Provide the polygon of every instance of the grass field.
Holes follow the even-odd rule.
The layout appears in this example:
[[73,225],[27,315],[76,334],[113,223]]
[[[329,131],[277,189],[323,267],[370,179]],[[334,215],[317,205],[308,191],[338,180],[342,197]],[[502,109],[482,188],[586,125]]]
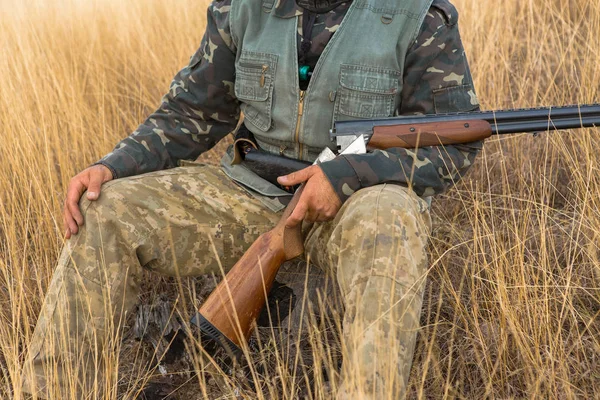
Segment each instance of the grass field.
[[[600,391],[600,186],[599,163],[600,133],[597,128],[532,136],[518,135],[490,140],[467,178],[433,203],[434,228],[431,243],[431,264],[419,338],[411,378],[410,396],[422,398],[598,398]],[[0,398],[20,398],[20,367],[62,243],[61,209],[64,190],[71,177],[106,153],[155,108],[175,72],[185,64],[202,39],[206,1],[110,0],[0,0],[0,320]],[[600,2],[587,0],[507,0],[501,1],[455,0],[461,15],[461,30],[483,109],[600,102]],[[265,367],[255,375],[255,389],[242,385],[235,376],[225,374],[222,386],[201,373],[194,357],[186,371],[172,371],[181,379],[168,398],[274,398],[293,399],[304,393],[310,398],[326,398],[323,380],[306,381],[306,372],[289,373],[281,357],[264,349],[261,356]],[[107,360],[106,398],[134,398],[142,386],[159,372],[131,356],[141,344],[123,342]],[[318,348],[315,338],[313,352],[327,363],[329,347]],[[148,294],[170,285],[167,280],[148,284]]]

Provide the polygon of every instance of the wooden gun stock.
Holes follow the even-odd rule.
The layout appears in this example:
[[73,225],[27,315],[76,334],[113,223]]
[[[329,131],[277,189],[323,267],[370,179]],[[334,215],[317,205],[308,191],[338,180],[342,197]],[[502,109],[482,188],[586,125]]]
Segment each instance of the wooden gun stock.
[[447,145],[472,142],[485,139],[492,135],[492,127],[486,120],[468,120],[466,121],[438,122],[411,124],[375,126],[373,129],[373,135],[368,143],[370,148],[384,149],[393,147],[414,148],[429,146]]
[[291,201],[284,211],[283,215],[278,224],[271,230],[260,236],[250,247],[224,278],[207,299],[192,322],[200,327],[203,334],[215,340],[231,353],[236,356],[240,355],[242,343],[246,342],[251,333],[253,323],[263,307],[276,275],[283,262],[299,256],[304,252],[304,247],[300,224],[293,228],[285,228],[285,222],[294,209],[303,190],[302,185],[293,196]]

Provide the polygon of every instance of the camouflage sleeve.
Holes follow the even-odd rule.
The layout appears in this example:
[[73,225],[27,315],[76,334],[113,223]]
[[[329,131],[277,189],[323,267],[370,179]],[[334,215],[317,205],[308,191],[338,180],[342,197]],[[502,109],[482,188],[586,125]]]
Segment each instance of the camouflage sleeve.
[[[478,110],[479,106],[473,87],[472,79],[460,37],[457,23],[458,17],[456,9],[446,0],[435,0],[424,22],[417,40],[408,53],[405,64],[404,82],[401,107],[398,111],[400,115],[441,113]],[[322,169],[329,179],[341,200],[345,201],[350,195],[361,188],[383,183],[394,183],[410,186],[419,196],[429,196],[443,192],[467,172],[482,146],[482,142],[474,142],[460,145],[423,147],[417,150],[394,148],[383,151],[377,150],[369,154],[343,156],[322,165]]]
[[145,120],[131,135],[120,142],[113,151],[100,160],[97,164],[103,164],[111,170],[115,178],[119,178],[174,167],[183,159],[195,159],[202,153],[208,150],[236,127],[240,115],[239,102],[234,95],[233,86],[235,70],[235,49],[231,41],[228,15],[230,0],[213,2],[208,8],[207,27],[200,47],[192,57],[190,63],[177,74],[171,84],[169,91],[163,98],[160,107]]

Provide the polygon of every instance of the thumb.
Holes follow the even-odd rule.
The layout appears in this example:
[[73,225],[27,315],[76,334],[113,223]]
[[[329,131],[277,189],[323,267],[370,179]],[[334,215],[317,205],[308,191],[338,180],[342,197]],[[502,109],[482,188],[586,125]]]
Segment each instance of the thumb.
[[93,169],[90,173],[90,177],[89,184],[87,190],[87,199],[92,201],[97,200],[100,194],[101,186],[104,180],[103,172],[99,171],[94,171]]
[[311,166],[287,175],[278,177],[277,179],[278,183],[284,186],[293,186],[302,183],[306,181],[314,174],[314,170],[315,166]]

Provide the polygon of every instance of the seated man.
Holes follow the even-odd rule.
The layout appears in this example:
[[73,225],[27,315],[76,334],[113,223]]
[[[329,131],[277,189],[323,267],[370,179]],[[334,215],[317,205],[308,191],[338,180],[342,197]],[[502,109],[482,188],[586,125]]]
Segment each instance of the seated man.
[[142,270],[180,277],[227,271],[259,235],[274,226],[291,194],[283,189],[304,182],[305,190],[287,225],[316,221],[305,241],[306,252],[316,264],[336,276],[344,304],[343,366],[338,394],[339,398],[402,398],[405,394],[415,345],[427,267],[426,245],[431,226],[427,198],[447,189],[466,172],[481,147],[481,142],[413,150],[398,148],[346,156],[279,178],[280,186],[269,183],[240,164],[231,166],[231,149],[224,155],[221,168],[198,164],[177,167],[182,160],[193,160],[235,129],[243,110],[244,124],[262,151],[311,162],[325,146],[333,147],[328,134],[333,120],[476,110],[478,104],[458,30],[456,9],[446,0],[222,0],[209,5],[207,29],[200,48],[174,80],[160,107],[130,136],[97,163],[71,179],[64,208],[67,241],[60,258],[34,334],[24,372],[24,391],[54,398],[45,380],[51,374],[82,395],[101,380],[98,354],[114,345],[111,340],[138,298]]

